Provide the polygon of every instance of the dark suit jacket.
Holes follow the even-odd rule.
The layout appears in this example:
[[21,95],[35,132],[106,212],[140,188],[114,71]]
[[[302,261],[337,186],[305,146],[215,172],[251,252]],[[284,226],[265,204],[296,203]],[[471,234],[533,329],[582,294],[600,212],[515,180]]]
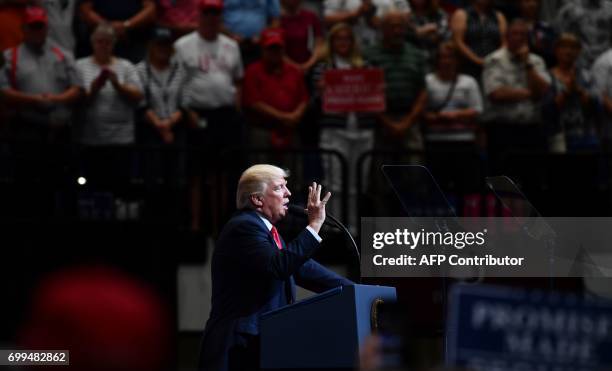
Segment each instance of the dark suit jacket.
[[283,249],[279,250],[266,226],[257,213],[253,211],[240,211],[224,227],[218,240],[212,259],[212,306],[210,315],[204,331],[199,367],[201,371],[227,371],[229,348],[244,344],[244,335],[259,335],[259,317],[262,313],[282,307],[295,298],[295,282],[301,286],[316,292],[321,292],[342,285],[350,285],[354,283],[325,268],[310,258],[320,244],[308,230],[302,231],[295,240],[288,244],[283,243]]

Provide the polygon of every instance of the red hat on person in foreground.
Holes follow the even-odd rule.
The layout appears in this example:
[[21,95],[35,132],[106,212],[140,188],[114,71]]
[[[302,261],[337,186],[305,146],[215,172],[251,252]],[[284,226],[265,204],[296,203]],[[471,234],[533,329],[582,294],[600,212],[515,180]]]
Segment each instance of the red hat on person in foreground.
[[[62,349],[69,350],[70,370],[81,371],[158,371],[163,370],[169,355],[171,332],[170,316],[162,301],[153,288],[126,274],[111,268],[95,267],[79,267],[61,271],[45,276],[32,296],[29,320],[25,324],[20,334],[20,345],[29,349]],[[62,366],[58,366],[58,370],[63,370]]]

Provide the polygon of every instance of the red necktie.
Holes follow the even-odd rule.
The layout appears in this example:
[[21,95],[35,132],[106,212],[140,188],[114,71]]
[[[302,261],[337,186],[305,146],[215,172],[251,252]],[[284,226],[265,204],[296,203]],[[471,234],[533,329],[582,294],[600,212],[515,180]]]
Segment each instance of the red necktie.
[[279,250],[282,250],[282,245],[279,234],[275,226],[272,226],[271,231],[271,233],[276,244]]

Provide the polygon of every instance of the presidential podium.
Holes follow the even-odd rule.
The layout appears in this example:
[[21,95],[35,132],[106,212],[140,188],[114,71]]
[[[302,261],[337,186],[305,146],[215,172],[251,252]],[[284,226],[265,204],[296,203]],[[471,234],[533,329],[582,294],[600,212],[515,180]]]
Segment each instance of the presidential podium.
[[355,367],[360,345],[372,331],[372,312],[377,303],[383,301],[387,303],[396,301],[396,290],[392,287],[363,285],[353,285],[333,289],[276,310],[264,313],[260,321],[261,359],[261,368],[265,370],[316,369],[350,369]]

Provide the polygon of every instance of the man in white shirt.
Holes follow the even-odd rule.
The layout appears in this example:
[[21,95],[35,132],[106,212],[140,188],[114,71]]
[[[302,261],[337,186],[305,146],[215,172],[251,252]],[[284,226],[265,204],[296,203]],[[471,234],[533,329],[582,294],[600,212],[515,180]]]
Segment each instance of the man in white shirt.
[[485,57],[482,81],[484,94],[488,103],[485,113],[488,126],[488,135],[490,155],[493,163],[499,165],[502,157],[507,151],[518,150],[543,150],[547,148],[546,141],[542,128],[541,105],[541,100],[549,86],[550,77],[546,70],[546,65],[542,58],[530,52],[528,46],[528,26],[523,20],[517,19],[510,24],[506,36],[506,45]]
[[235,108],[241,80],[243,76],[243,68],[238,45],[234,40],[220,33],[222,20],[222,13],[223,5],[222,0],[202,0],[199,5],[201,14],[197,30],[177,40],[175,44],[176,54],[179,59],[187,69],[189,76],[185,94],[186,105],[195,111],[208,111],[223,108]]
[[[199,6],[200,16],[197,30],[180,38],[175,44],[176,56],[186,69],[187,77],[182,106],[187,110],[190,129],[187,134],[187,143],[189,147],[203,149],[206,153],[194,153],[190,157],[193,161],[190,167],[193,171],[192,194],[192,213],[191,228],[195,231],[200,230],[200,216],[201,204],[200,199],[202,170],[206,168],[205,159],[211,163],[216,163],[218,154],[231,147],[237,147],[241,145],[242,134],[241,121],[238,116],[240,97],[240,86],[243,75],[243,69],[239,46],[236,41],[220,33],[222,25],[222,16],[224,7],[223,0],[200,0]],[[211,195],[211,202],[215,202],[217,198]]]

